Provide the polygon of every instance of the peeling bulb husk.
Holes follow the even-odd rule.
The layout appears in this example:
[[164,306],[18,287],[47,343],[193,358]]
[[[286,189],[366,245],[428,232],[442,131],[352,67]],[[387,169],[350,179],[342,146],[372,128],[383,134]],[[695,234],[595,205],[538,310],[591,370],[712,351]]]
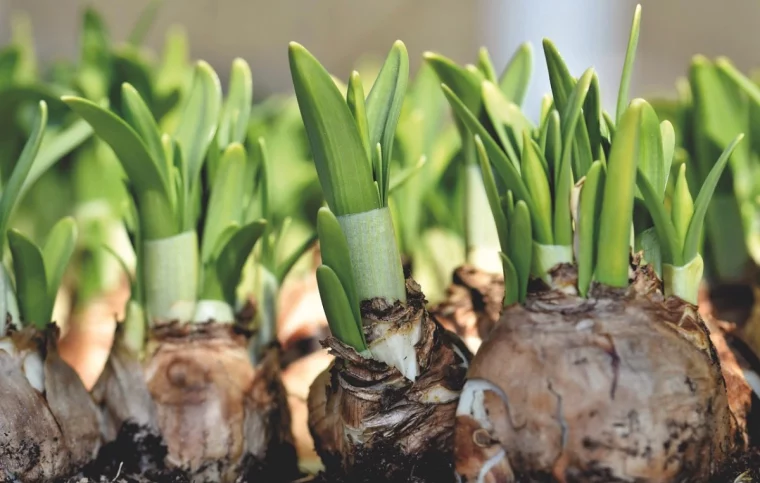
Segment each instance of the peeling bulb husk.
[[[455,457],[457,472],[463,481],[513,481],[515,474],[530,481],[706,481],[710,474],[744,446],[746,438],[738,413],[733,413],[718,355],[711,341],[710,332],[692,305],[677,297],[665,297],[651,266],[633,265],[633,282],[627,290],[593,285],[587,299],[556,289],[530,293],[524,305],[510,305],[471,363],[457,410]],[[572,270],[565,268],[565,279]]]
[[[397,368],[373,359],[366,359],[335,338],[329,337],[326,342],[335,358],[329,369],[321,374],[313,383],[309,393],[309,426],[317,451],[325,465],[328,477],[356,482],[395,481],[410,481],[411,475],[418,482],[446,483],[455,481],[453,469],[443,462],[451,462],[454,417],[470,354],[465,345],[453,333],[444,330],[427,312],[418,286],[410,278],[407,282],[407,304],[389,304],[380,298],[362,304],[362,317],[367,325],[368,343],[371,347],[375,325],[382,320],[389,327],[418,327],[418,342],[412,346],[418,366],[417,375],[412,381]],[[374,347],[373,357],[378,358]]]
[[59,333],[52,323],[44,332],[30,327],[20,330],[11,329],[6,337],[0,338],[0,372],[2,376],[2,410],[0,414],[0,434],[2,441],[0,448],[0,481],[59,481],[92,460],[100,446],[100,438],[97,409],[77,373],[58,355],[56,343]]

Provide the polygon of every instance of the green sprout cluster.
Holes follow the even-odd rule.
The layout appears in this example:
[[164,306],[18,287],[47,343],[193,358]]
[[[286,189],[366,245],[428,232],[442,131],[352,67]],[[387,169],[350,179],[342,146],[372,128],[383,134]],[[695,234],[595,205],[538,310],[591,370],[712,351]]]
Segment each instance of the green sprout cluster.
[[676,182],[679,189],[670,214],[663,207],[666,186],[674,151],[673,127],[666,120],[661,124],[653,108],[641,98],[628,103],[630,77],[638,36],[641,8],[636,9],[618,96],[616,121],[601,108],[599,81],[592,68],[575,79],[552,43],[544,40],[544,51],[553,94],[544,100],[539,125],[534,127],[487,73],[494,70],[482,62],[477,70],[463,68],[436,58],[446,96],[460,122],[468,128],[479,157],[488,197],[498,230],[503,260],[506,290],[505,305],[526,300],[528,281],[537,277],[551,283],[549,271],[560,264],[576,264],[578,272],[577,291],[587,297],[592,281],[615,287],[628,286],[631,248],[643,250],[665,282],[665,294],[675,294],[694,304],[703,265],[698,252],[705,211],[726,162],[739,140],[735,140],[724,152],[693,201],[684,178]]
[[320,209],[317,225],[323,264],[317,271],[319,290],[331,330],[338,338],[360,351],[366,350],[360,311],[360,301],[378,297],[406,302],[406,293],[401,261],[392,222],[387,208],[390,189],[390,165],[396,130],[408,81],[409,63],[406,47],[398,41],[391,50],[366,98],[358,72],[350,76],[345,99],[341,94],[334,80],[319,62],[302,46],[292,43],[289,52],[292,77],[299,105],[312,150],[315,165],[328,208]]
[[[11,321],[19,328],[26,325],[30,325],[42,330],[52,321],[53,308],[63,275],[74,249],[77,235],[76,226],[72,218],[64,218],[54,225],[42,246],[37,245],[29,238],[17,230],[9,229],[9,222],[26,183],[37,162],[47,122],[47,104],[42,100],[38,105],[38,110],[32,122],[32,131],[16,164],[8,181],[4,187],[0,196],[0,251],[4,252],[6,245],[6,237],[13,261],[13,277],[15,284],[15,289],[4,268],[0,277],[0,311],[9,315]],[[0,333],[4,335],[7,327],[4,319]]]

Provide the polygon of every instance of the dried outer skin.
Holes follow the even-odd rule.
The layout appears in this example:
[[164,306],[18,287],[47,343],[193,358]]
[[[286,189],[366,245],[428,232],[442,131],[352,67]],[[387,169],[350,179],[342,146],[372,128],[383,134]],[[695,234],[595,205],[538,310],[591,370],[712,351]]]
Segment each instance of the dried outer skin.
[[364,358],[335,338],[329,337],[325,343],[336,357],[329,369],[321,374],[312,384],[309,396],[309,427],[330,481],[373,482],[383,481],[430,482],[442,483],[454,481],[451,454],[454,419],[458,395],[463,383],[470,353],[456,335],[447,331],[432,319],[424,308],[425,300],[414,280],[407,279],[407,304],[389,304],[380,298],[363,303],[362,312],[366,332],[371,333],[374,320],[392,321],[397,328],[410,323],[421,323],[421,337],[415,348],[420,370],[418,378],[413,382],[403,377],[398,370],[380,362]]
[[[737,324],[718,319],[715,308],[705,284],[700,287],[699,298],[699,310],[710,332],[710,337],[718,353],[724,377],[726,381],[729,406],[736,417],[740,427],[746,430],[749,442],[754,445],[754,441],[760,438],[760,423],[758,425],[757,396],[753,396],[753,392],[760,394],[760,361],[751,346],[752,334],[757,324],[749,320],[742,330]],[[755,288],[755,297],[757,300],[759,288]],[[760,313],[756,307],[752,313]]]
[[119,338],[118,333],[115,342],[103,371],[99,377],[91,392],[93,399],[100,407],[100,422],[101,434],[104,441],[112,441],[116,439],[124,423],[129,421],[155,434],[159,433],[156,409],[145,382],[145,377],[141,361],[138,357],[118,342]]
[[[737,324],[740,327],[738,331],[741,338],[750,348],[756,356],[760,357],[760,287],[756,286],[752,288],[754,295],[754,304],[749,314],[748,318]],[[753,368],[756,370],[760,369],[760,368]]]
[[272,474],[287,481],[297,474],[297,459],[290,430],[290,419],[285,390],[280,377],[280,346],[271,346],[256,367],[251,365],[248,353],[248,336],[229,324],[208,323],[164,326],[153,331],[147,349],[146,362],[142,364],[125,350],[114,351],[107,365],[107,370],[95,386],[94,394],[104,410],[103,425],[104,434],[108,440],[129,420],[161,435],[168,449],[167,464],[187,471],[193,481],[278,481]]
[[705,315],[701,317],[710,333],[710,339],[717,352],[723,376],[726,383],[726,389],[729,407],[737,422],[738,430],[745,440],[745,444],[749,444],[748,423],[748,417],[752,407],[752,389],[748,383],[742,365],[726,339],[725,334],[730,333],[732,325],[715,320],[711,315]]
[[473,350],[477,349],[483,339],[488,335],[499,319],[503,307],[504,293],[504,282],[503,275],[488,273],[470,265],[463,265],[455,270],[452,277],[452,283],[447,290],[446,299],[432,308],[430,312],[445,328],[455,333],[468,343],[468,347]]
[[[703,481],[745,442],[729,406],[718,357],[697,308],[673,297],[664,299],[658,289],[660,282],[644,267],[633,272],[634,283],[626,290],[595,286],[588,300],[557,290],[532,292],[524,307],[518,304],[506,308],[500,321],[471,364],[461,398],[475,401],[468,412],[459,407],[456,426],[456,467],[463,481],[496,482],[529,481],[590,482],[686,482]],[[479,393],[482,401],[468,392],[471,384],[490,388]],[[575,271],[563,266],[555,276],[571,279]]]
[[[63,361],[57,353],[56,344],[58,329],[51,324],[43,333],[30,327],[19,331],[10,330],[8,336],[1,339],[0,356],[0,468],[0,481],[45,482],[64,477],[91,460],[99,449],[100,437],[98,427],[97,410],[83,384],[74,370]],[[44,394],[40,392],[31,385],[25,374],[24,359],[38,354],[43,365],[35,370],[44,372]]]

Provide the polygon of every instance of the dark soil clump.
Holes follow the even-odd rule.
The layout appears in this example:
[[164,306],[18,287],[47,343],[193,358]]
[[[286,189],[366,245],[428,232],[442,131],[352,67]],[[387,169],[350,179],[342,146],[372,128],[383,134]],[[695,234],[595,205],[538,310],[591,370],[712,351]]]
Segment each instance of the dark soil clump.
[[[354,466],[355,470],[350,474],[341,475],[321,473],[311,480],[307,479],[301,480],[310,483],[449,483],[454,483],[455,477],[452,454],[432,451],[414,460],[409,454],[403,454],[396,449],[384,445],[383,451],[377,447],[367,454],[358,453],[357,462]],[[339,460],[332,466],[326,461],[325,466],[339,467]]]
[[101,448],[96,459],[85,467],[76,475],[62,482],[69,483],[149,483],[155,482],[174,483],[189,483],[190,479],[182,470],[167,468],[164,462],[167,450],[160,437],[133,423],[128,422],[124,424],[116,439]]
[[753,447],[748,451],[740,455],[726,463],[721,471],[712,477],[709,483],[760,483],[760,447]]

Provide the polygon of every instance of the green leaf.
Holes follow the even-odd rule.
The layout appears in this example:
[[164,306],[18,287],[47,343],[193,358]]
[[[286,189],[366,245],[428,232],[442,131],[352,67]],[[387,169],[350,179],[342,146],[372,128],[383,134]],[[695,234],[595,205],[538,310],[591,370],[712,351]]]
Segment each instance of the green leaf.
[[554,111],[554,103],[551,94],[546,94],[542,97],[541,101],[539,117],[539,123],[542,127],[547,122],[547,118],[550,112]]
[[583,109],[584,121],[582,124],[586,129],[588,135],[591,160],[588,167],[592,162],[599,159],[602,148],[602,103],[598,75],[594,73],[588,95],[587,95]]
[[74,252],[77,236],[77,228],[75,220],[71,217],[65,217],[53,226],[43,247],[42,254],[47,282],[47,292],[50,300],[55,300],[62,279],[69,262]]
[[291,43],[289,50],[290,67],[298,103],[309,140],[323,194],[328,206],[338,215],[366,212],[380,207],[370,167],[370,160],[366,158],[366,153],[352,115],[341,94],[326,70],[304,47],[296,43]]
[[285,259],[285,260],[278,264],[275,271],[275,275],[279,283],[282,284],[284,280],[298,261],[314,244],[318,239],[317,233],[315,232],[308,237],[299,245],[294,249],[291,252]]
[[219,126],[216,134],[219,148],[223,149],[232,143],[244,143],[247,133],[252,106],[253,86],[251,70],[247,62],[240,58],[233,59],[227,96],[222,105]]
[[24,182],[19,195],[20,200],[35,181],[57,162],[78,147],[92,136],[93,130],[86,121],[79,119],[67,127],[53,135],[47,134],[42,143],[32,166]]
[[62,100],[92,126],[97,136],[107,143],[118,157],[127,175],[137,191],[139,207],[142,213],[143,233],[145,240],[163,238],[179,233],[179,225],[171,204],[173,186],[162,177],[157,165],[151,158],[149,151],[138,135],[128,124],[111,112],[86,99],[66,96]]
[[556,107],[558,111],[564,113],[565,108],[575,83],[570,73],[568,68],[556,47],[549,39],[543,39],[543,45],[553,98]]
[[605,174],[603,164],[599,161],[595,161],[589,169],[581,190],[579,216],[577,229],[578,235],[578,253],[577,257],[578,275],[578,289],[581,296],[586,297],[594,274],[595,264],[595,256],[597,251],[599,234],[598,230],[599,220],[601,213],[603,192],[605,184]]
[[96,10],[91,7],[87,7],[84,12],[80,43],[81,43],[81,59],[84,64],[103,70],[106,69],[110,57],[109,52],[111,45],[108,32],[102,19]]
[[531,44],[526,42],[521,44],[503,71],[499,79],[499,86],[504,95],[516,105],[521,106],[524,101],[530,82],[532,73],[533,53]]
[[323,306],[332,334],[344,343],[361,352],[367,349],[366,344],[361,326],[357,325],[352,312],[352,306],[336,273],[329,266],[323,265],[316,270],[318,286]]
[[662,142],[663,157],[664,161],[665,185],[667,186],[668,178],[670,174],[675,151],[675,132],[672,124],[669,121],[665,120],[660,123],[660,131]]
[[507,154],[519,171],[520,159],[519,153],[523,150],[523,132],[533,133],[534,127],[517,105],[507,100],[495,84],[485,81],[482,86],[485,108]]
[[267,225],[266,220],[258,220],[247,224],[240,228],[229,240],[221,251],[216,261],[216,269],[219,281],[222,287],[222,292],[226,300],[230,305],[235,306],[236,290],[240,280],[243,267],[253,248],[257,241],[264,232]]
[[173,136],[178,143],[182,151],[182,156],[187,164],[189,177],[185,182],[185,191],[190,192],[196,188],[206,153],[216,133],[222,102],[222,92],[219,79],[215,71],[204,61],[200,61],[196,64],[192,86],[182,109],[179,124]]
[[530,137],[528,132],[524,131],[523,149],[521,170],[523,179],[533,201],[534,207],[537,213],[535,217],[543,224],[543,228],[538,232],[548,234],[548,237],[543,239],[536,239],[536,242],[543,244],[553,244],[552,229],[552,204],[551,193],[546,171],[543,169],[546,162],[541,159],[542,157],[539,147]]
[[508,238],[508,229],[507,220],[501,206],[497,189],[486,150],[480,137],[475,135],[474,139],[486,194],[495,223],[502,251],[506,253],[509,245]]
[[149,30],[154,23],[159,10],[163,3],[163,0],[151,0],[142,10],[128,37],[128,42],[133,45],[137,46],[142,44]]
[[8,46],[0,51],[0,86],[4,86],[13,82],[19,62],[20,55],[19,50],[16,46]]
[[497,84],[497,80],[495,70],[489,54],[485,47],[481,47],[479,51],[478,58],[478,64],[477,66],[479,70],[483,75],[486,80]]
[[[113,86],[119,86],[125,82],[127,82],[136,88],[148,106],[154,107],[155,96],[151,68],[140,50],[128,44],[119,46],[118,50],[114,50],[111,54],[112,66],[112,73],[110,81]],[[116,97],[115,105],[120,105],[119,96]]]
[[572,218],[570,208],[570,200],[573,182],[571,159],[574,135],[581,115],[586,96],[589,90],[594,71],[590,68],[586,70],[572,90],[567,100],[562,117],[562,154],[560,164],[557,168],[555,191],[553,228],[555,245],[572,245],[573,236],[572,227]]
[[389,193],[392,193],[396,190],[402,186],[408,181],[420,173],[420,172],[426,163],[426,159],[424,156],[414,165],[409,167],[404,170],[392,180],[390,181],[389,188]]
[[41,101],[34,119],[31,132],[9,179],[0,196],[0,253],[2,253],[9,221],[18,201],[26,179],[32,167],[41,144],[44,130],[47,123],[47,106],[45,102]]
[[[510,130],[512,135],[511,137],[507,134],[504,118],[507,116],[506,111],[513,107],[519,111],[520,108],[506,100],[496,86],[489,82],[483,82],[483,101],[486,110],[500,143],[508,158],[514,165],[518,173],[520,169],[520,158],[519,153],[522,147],[518,147],[513,130]],[[522,136],[518,134],[520,142],[522,142]]]
[[249,190],[250,181],[246,177],[247,165],[248,161],[245,149],[241,144],[233,143],[226,149],[219,162],[219,171],[211,190],[205,222],[201,252],[201,259],[204,263],[209,261],[212,253],[212,249],[216,246],[219,235],[230,222],[242,223],[244,205],[241,201]]
[[625,59],[620,82],[617,102],[616,119],[619,124],[628,102],[629,91],[631,78],[636,51],[639,38],[641,11],[641,6],[637,5],[635,11],[630,33]]
[[458,118],[465,124],[472,134],[480,137],[486,149],[490,160],[503,182],[509,190],[513,191],[517,199],[522,199],[529,203],[529,208],[532,202],[529,197],[529,194],[517,170],[488,132],[472,113],[449,87],[444,84],[443,91]]
[[441,83],[446,85],[451,90],[467,109],[477,114],[480,112],[481,100],[481,84],[483,79],[472,72],[457,65],[449,59],[440,55],[428,52],[423,55],[425,60],[433,69],[436,73]]
[[744,135],[739,133],[734,139],[730,145],[725,149],[705,179],[694,204],[694,213],[690,222],[684,246],[683,257],[685,262],[691,261],[699,252],[699,243],[707,209],[721,175],[728,161],[739,142],[743,139]]
[[169,176],[170,163],[165,157],[164,149],[162,143],[159,128],[149,109],[135,88],[126,82],[122,87],[122,99],[124,119],[135,131],[143,142],[150,156],[150,158],[155,164],[164,180],[168,180]]
[[604,190],[603,204],[600,223],[599,251],[597,257],[597,278],[599,282],[612,287],[627,287],[630,258],[630,246],[634,199],[641,140],[641,126],[645,101],[636,98],[630,105],[623,115],[613,142],[607,168],[607,175]]
[[636,181],[644,202],[649,213],[653,220],[658,239],[661,247],[662,262],[678,266],[683,265],[682,251],[678,242],[678,235],[663,205],[659,194],[642,171],[638,170]]
[[640,133],[638,170],[642,172],[655,190],[659,196],[661,203],[664,198],[667,178],[668,174],[665,161],[663,149],[663,141],[661,137],[661,129],[659,124],[659,120],[653,108],[647,103],[642,106]]
[[364,148],[368,159],[373,159],[370,141],[369,126],[366,109],[365,98],[362,83],[358,71],[353,71],[349,79],[347,90],[347,104],[352,114]]
[[580,122],[576,125],[575,138],[572,147],[571,165],[572,167],[574,178],[577,179],[585,175],[588,169],[594,160],[590,139],[585,122]]
[[265,141],[263,137],[259,137],[258,142],[255,144],[254,155],[258,162],[259,171],[258,172],[259,179],[256,191],[258,190],[262,216],[267,219],[271,216],[270,209],[271,200],[270,177],[269,175],[270,169],[269,159]]
[[369,132],[370,148],[380,144],[382,148],[382,178],[378,180],[380,189],[381,206],[387,206],[387,198],[390,162],[396,130],[407,87],[409,74],[409,62],[408,55],[405,45],[400,41],[396,41],[393,46],[374,83],[367,97],[366,104],[366,112],[369,125]]
[[692,197],[690,193],[686,178],[686,164],[681,164],[679,168],[678,176],[675,183],[674,191],[672,197],[671,219],[675,229],[679,244],[681,247],[685,246],[685,241],[694,210],[694,205]]
[[544,155],[547,162],[549,176],[552,181],[552,186],[557,186],[559,183],[559,167],[561,163],[562,149],[561,122],[559,112],[553,109],[547,119],[546,140],[544,150]]
[[509,238],[508,242],[509,254],[509,258],[514,265],[518,278],[519,296],[521,301],[525,300],[527,293],[527,288],[531,270],[532,260],[532,252],[533,242],[531,224],[531,218],[527,205],[522,199],[516,202],[513,215],[508,220],[509,225],[508,234]]
[[323,265],[331,268],[339,280],[345,294],[354,317],[355,325],[361,328],[360,302],[349,256],[350,252],[346,238],[335,215],[328,209],[322,206],[317,213],[317,228]]
[[37,246],[21,233],[11,229],[8,233],[8,240],[13,259],[13,264],[16,283],[16,292],[22,319],[25,324],[32,324],[39,329],[43,329],[51,321],[52,311],[52,302],[49,296],[44,264],[42,254]]
[[520,292],[517,271],[510,259],[502,252],[499,253],[502,260],[504,277],[505,295],[503,305],[507,307],[522,300],[520,298]]
[[[694,142],[699,149],[694,154],[694,159],[702,178],[712,168],[715,154],[723,147],[728,145],[738,133],[747,132],[750,104],[760,102],[760,89],[734,68],[724,59],[714,65],[704,57],[696,56],[692,63],[689,75],[691,89],[693,97],[693,122],[697,136]],[[749,145],[742,147],[732,156],[730,176],[723,177],[717,192],[742,198],[753,189],[753,176],[749,151]]]

